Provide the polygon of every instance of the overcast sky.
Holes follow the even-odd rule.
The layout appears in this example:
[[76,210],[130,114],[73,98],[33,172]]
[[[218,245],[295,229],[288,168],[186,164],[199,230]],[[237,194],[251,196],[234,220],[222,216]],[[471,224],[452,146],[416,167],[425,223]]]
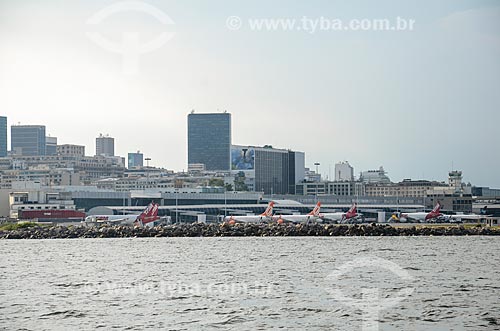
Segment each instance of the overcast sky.
[[[326,177],[336,161],[349,160],[357,172],[384,166],[393,181],[405,178],[445,180],[451,167],[464,170],[464,180],[477,185],[500,187],[500,3],[496,1],[246,1],[145,1],[155,12],[141,12],[129,1],[78,1],[0,0],[0,114],[8,117],[9,124],[45,124],[50,135],[58,137],[59,143],[86,144],[88,155],[95,152],[95,138],[100,132],[115,137],[117,155],[139,150],[152,159],[151,164],[177,170],[187,169],[187,115],[193,108],[198,112],[232,112],[234,144],[268,145],[305,151],[307,167],[320,162],[320,170]],[[249,26],[249,18],[318,18],[322,17],[332,20],[403,18],[416,20],[412,31],[254,31]],[[124,54],[114,53],[88,35],[90,31],[111,43],[120,44],[124,33],[144,44],[166,33],[161,45],[124,63]],[[99,11],[115,3],[132,10],[99,16]],[[228,27],[230,15],[241,18],[241,28]]]

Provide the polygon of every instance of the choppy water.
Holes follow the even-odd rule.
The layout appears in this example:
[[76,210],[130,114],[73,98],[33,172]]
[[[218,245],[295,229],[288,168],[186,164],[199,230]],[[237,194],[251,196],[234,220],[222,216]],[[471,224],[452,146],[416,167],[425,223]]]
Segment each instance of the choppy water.
[[[27,240],[0,240],[0,328],[36,330],[117,329],[227,330],[231,329],[264,330],[275,328],[303,330],[361,330],[365,318],[365,330],[378,324],[380,330],[500,330],[500,237],[439,237],[309,238],[182,238]],[[389,305],[388,298],[405,297],[377,314],[378,304]],[[352,297],[355,307],[347,305]]]

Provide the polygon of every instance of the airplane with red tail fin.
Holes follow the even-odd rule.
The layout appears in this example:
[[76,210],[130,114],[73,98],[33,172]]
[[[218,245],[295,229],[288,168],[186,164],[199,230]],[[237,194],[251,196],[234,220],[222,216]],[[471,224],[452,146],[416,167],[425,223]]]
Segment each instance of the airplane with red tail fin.
[[151,223],[160,219],[158,215],[158,211],[159,205],[153,202],[152,201],[138,216],[137,214],[117,215],[91,215],[86,217],[85,220],[86,223],[102,223],[120,225],[145,225]]
[[272,220],[273,212],[274,202],[270,201],[266,209],[262,214],[258,215],[233,216],[235,215],[224,217],[224,221],[230,223],[228,224],[243,223],[255,223],[268,222]]
[[440,211],[442,207],[442,206],[439,201],[437,203],[433,209],[429,212],[420,212],[406,213],[402,213],[399,215],[399,219],[414,220],[420,222],[430,222],[439,218],[443,216],[443,215]]
[[158,215],[158,213],[159,205],[155,203],[152,203],[148,206],[149,212],[147,213],[141,213],[137,219],[135,220],[134,225],[139,225],[143,226],[156,221],[160,219]]
[[320,217],[320,208],[321,204],[322,203],[318,202],[317,203],[312,211],[305,215],[281,215],[273,217],[274,221],[275,219],[279,224],[287,222],[294,223],[307,223],[309,222],[318,220]]
[[323,220],[336,221],[342,223],[347,223],[361,216],[361,214],[357,212],[357,204],[353,203],[351,207],[347,212],[325,213],[320,214],[320,218]]

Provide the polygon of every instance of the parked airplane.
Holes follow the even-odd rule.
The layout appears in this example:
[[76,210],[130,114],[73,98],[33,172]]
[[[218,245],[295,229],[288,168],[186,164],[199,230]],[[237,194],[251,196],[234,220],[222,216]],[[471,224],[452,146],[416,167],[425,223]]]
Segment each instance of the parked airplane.
[[85,218],[85,223],[105,223],[123,225],[145,225],[152,222],[159,220],[158,213],[158,209],[159,205],[155,203],[150,203],[141,214],[123,215],[91,215]]
[[331,213],[326,213],[320,214],[320,218],[323,220],[337,221],[341,223],[347,223],[360,216],[362,215],[358,213],[357,212],[357,205],[358,204],[354,203],[353,204],[349,210],[345,213],[341,212]]
[[441,207],[442,207],[440,203],[438,202],[432,211],[427,212],[402,213],[400,214],[399,219],[413,220],[420,222],[429,222],[438,219],[438,218],[443,216],[443,215],[440,211]]
[[233,216],[228,216],[224,218],[224,221],[228,222],[229,224],[242,223],[256,223],[267,222],[272,220],[274,202],[270,201],[266,209],[262,214],[258,215]]
[[320,218],[320,208],[321,204],[322,203],[318,202],[312,211],[305,215],[281,215],[278,217],[273,217],[277,222],[277,223],[281,224],[285,222],[300,223],[307,223],[311,221],[315,221]]

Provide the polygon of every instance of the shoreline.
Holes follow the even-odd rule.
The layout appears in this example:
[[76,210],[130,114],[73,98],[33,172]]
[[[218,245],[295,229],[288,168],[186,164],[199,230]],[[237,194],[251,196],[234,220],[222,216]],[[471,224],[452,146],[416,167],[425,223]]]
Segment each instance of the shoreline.
[[344,236],[475,236],[500,236],[500,228],[479,226],[464,227],[463,225],[437,226],[427,225],[404,227],[396,225],[382,224],[355,224],[351,225],[317,224],[237,224],[233,225],[225,224],[214,224],[195,223],[175,225],[159,226],[150,228],[146,227],[113,226],[105,225],[96,227],[76,226],[33,226],[7,230],[0,230],[0,239],[60,239],[83,238],[124,238],[147,237],[284,237],[317,236],[321,237]]

